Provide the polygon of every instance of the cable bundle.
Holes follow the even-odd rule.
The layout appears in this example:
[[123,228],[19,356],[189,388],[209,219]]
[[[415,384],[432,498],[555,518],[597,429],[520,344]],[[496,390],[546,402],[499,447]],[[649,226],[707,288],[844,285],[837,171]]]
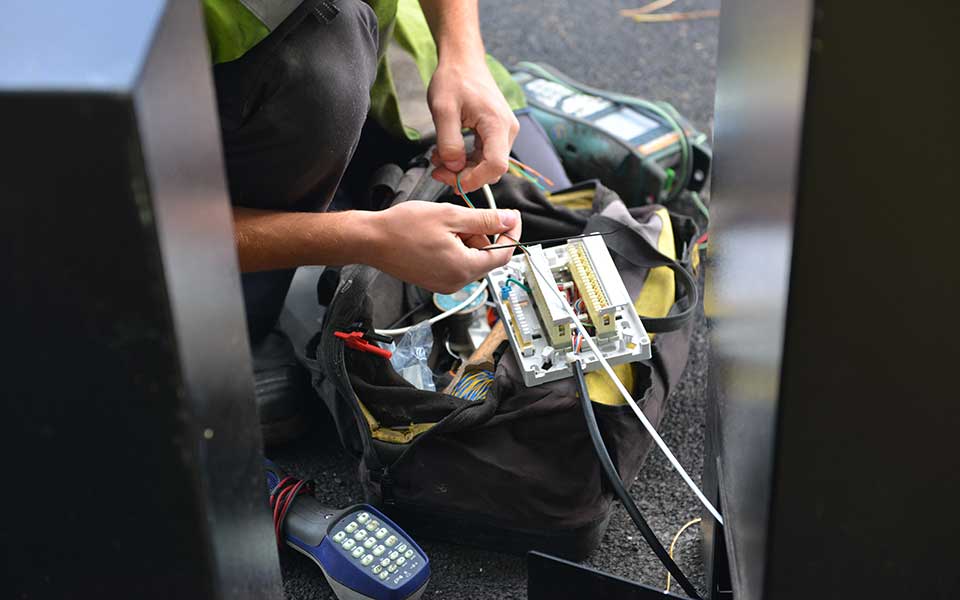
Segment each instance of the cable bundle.
[[313,486],[309,481],[286,476],[273,488],[269,496],[270,505],[273,509],[273,518],[276,538],[279,545],[283,546],[282,528],[286,517],[297,495],[308,493],[313,494]]
[[451,395],[473,401],[482,400],[486,395],[494,380],[494,374],[492,371],[482,370],[466,375],[460,379],[451,391]]

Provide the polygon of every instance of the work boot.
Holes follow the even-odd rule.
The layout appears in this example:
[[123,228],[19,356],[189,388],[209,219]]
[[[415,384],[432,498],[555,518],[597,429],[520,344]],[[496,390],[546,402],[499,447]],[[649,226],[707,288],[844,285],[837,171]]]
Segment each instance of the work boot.
[[307,428],[306,405],[313,395],[309,374],[297,361],[292,344],[282,332],[274,330],[252,348],[255,388],[255,398],[260,419],[263,441],[266,446],[281,445],[299,437]]

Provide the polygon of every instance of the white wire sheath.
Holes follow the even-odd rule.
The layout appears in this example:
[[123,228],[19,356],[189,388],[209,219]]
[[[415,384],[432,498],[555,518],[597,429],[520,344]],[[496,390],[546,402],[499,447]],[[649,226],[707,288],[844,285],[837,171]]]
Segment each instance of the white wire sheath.
[[382,335],[394,336],[403,334],[415,327],[425,323],[431,325],[461,311],[473,303],[488,286],[486,279],[483,279],[474,291],[462,302],[454,307],[435,316],[425,321],[420,322],[410,326],[394,329],[376,329],[375,333]]
[[[431,325],[444,319],[462,310],[471,304],[487,287],[487,282],[485,278],[481,283],[468,298],[458,305],[427,320],[426,323]],[[390,336],[401,335],[415,327],[424,323],[422,322],[409,326],[395,329],[375,330],[377,334]],[[484,195],[491,209],[496,209],[497,207],[492,191],[489,185],[485,184],[482,187]],[[496,237],[493,242],[496,243]]]
[[488,207],[491,209],[498,209],[491,189],[487,183],[482,186],[484,196],[488,203]]
[[[577,315],[566,299],[554,286],[543,286],[548,289],[559,299],[583,338],[613,382],[622,396],[642,423],[673,467],[680,475],[689,488],[693,491],[703,505],[722,526],[723,519],[717,510],[699,489],[682,466],[616,375],[591,336],[587,332]],[[544,280],[551,281],[531,260],[527,262]]]

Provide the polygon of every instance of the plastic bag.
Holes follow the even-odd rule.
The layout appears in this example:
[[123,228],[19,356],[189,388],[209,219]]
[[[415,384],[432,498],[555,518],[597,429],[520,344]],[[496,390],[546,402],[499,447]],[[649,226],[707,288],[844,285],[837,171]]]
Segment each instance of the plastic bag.
[[431,353],[433,344],[433,338],[431,325],[423,323],[407,331],[396,344],[391,360],[391,365],[401,376],[418,389],[428,391],[436,391],[432,372],[428,364],[428,359]]

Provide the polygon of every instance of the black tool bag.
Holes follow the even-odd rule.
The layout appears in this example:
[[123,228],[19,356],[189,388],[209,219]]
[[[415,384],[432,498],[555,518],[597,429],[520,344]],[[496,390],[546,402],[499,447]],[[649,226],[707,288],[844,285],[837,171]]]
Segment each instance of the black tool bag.
[[[306,349],[314,383],[333,416],[344,446],[360,459],[359,474],[368,500],[417,537],[446,540],[517,553],[535,549],[573,558],[583,558],[599,545],[610,517],[612,496],[605,483],[579,408],[572,379],[526,388],[511,349],[505,351],[496,366],[494,382],[483,401],[470,401],[446,394],[417,390],[400,377],[382,357],[345,348],[334,332],[354,327],[383,328],[410,309],[412,288],[368,266],[344,267],[321,330]],[[617,229],[605,238],[653,342],[652,360],[615,367],[650,421],[656,426],[664,416],[665,400],[685,368],[698,292],[694,277],[697,228],[689,218],[669,214],[665,208],[654,205],[628,209],[613,192],[592,181],[547,197],[526,181],[508,175],[493,189],[499,206],[523,211],[523,240],[530,240]],[[653,441],[603,373],[591,373],[591,392],[602,434],[624,482],[634,480]],[[452,200],[448,189],[429,178],[429,166],[407,170],[399,184],[390,186],[394,204],[410,198]]]

